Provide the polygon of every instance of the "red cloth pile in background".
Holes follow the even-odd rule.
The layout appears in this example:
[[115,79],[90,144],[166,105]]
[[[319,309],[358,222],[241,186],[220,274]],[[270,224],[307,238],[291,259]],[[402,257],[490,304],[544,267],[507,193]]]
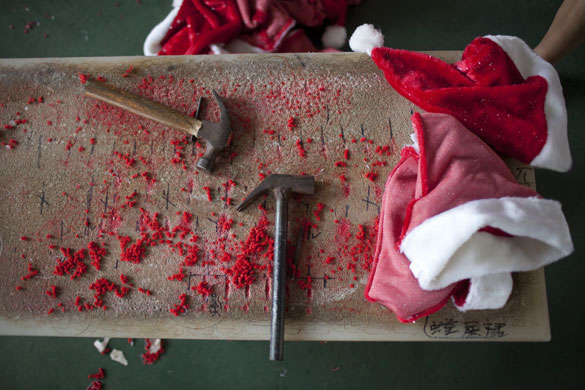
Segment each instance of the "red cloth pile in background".
[[[345,24],[348,5],[358,4],[361,0],[183,0],[174,2],[174,10],[149,35],[145,43],[145,55],[169,55],[256,52],[306,52],[317,51],[316,46],[310,41],[302,27],[320,27],[329,24],[341,27]],[[343,28],[343,43],[346,32]]]

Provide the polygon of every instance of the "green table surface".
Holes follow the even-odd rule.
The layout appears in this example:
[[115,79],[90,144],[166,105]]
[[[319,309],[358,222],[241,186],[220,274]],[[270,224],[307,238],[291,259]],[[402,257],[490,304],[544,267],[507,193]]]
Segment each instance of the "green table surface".
[[[272,362],[267,360],[268,342],[167,340],[165,355],[155,364],[149,367],[141,363],[142,339],[131,348],[125,340],[112,340],[111,345],[125,351],[129,364],[125,367],[96,352],[89,338],[0,337],[0,389],[78,389],[87,387],[91,381],[86,377],[102,366],[106,371],[104,389],[216,388],[291,389],[327,388],[334,389],[357,388],[414,389],[442,388],[505,389],[585,389],[585,306],[581,300],[585,295],[585,264],[582,253],[585,222],[585,195],[583,190],[585,137],[581,128],[585,118],[585,48],[580,48],[562,61],[558,66],[569,114],[569,135],[574,163],[571,172],[562,174],[543,170],[536,171],[538,188],[542,196],[561,201],[572,232],[576,250],[573,255],[546,268],[547,288],[553,341],[545,343],[426,343],[289,342],[286,346],[286,361]],[[103,1],[75,0],[0,0],[0,58],[108,56],[141,55],[143,41],[150,29],[162,19],[170,9],[171,0],[107,0]],[[414,50],[461,50],[476,36],[491,34],[517,35],[534,47],[547,30],[561,1],[536,0],[532,1],[382,1],[366,0],[361,5],[351,8],[346,24],[349,32],[362,23],[373,23],[386,35],[386,46]],[[24,26],[32,20],[41,24],[24,35]]]

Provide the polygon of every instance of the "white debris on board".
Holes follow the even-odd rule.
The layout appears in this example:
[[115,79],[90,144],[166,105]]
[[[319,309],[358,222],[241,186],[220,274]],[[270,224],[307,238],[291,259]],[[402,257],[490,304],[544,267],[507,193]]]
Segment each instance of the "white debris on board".
[[95,340],[93,344],[100,353],[103,353],[107,346],[109,342],[110,338],[104,338],[103,341],[97,340]]
[[125,366],[129,365],[128,364],[128,362],[125,357],[123,352],[119,350],[115,349],[113,349],[110,354],[111,359]]
[[149,349],[149,353],[153,354],[157,353],[160,350],[161,346],[161,339],[154,339],[154,341],[152,341],[150,346]]

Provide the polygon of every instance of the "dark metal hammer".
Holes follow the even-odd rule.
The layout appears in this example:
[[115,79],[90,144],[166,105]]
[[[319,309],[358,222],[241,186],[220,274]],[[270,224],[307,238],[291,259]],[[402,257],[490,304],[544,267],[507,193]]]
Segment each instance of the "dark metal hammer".
[[314,194],[315,181],[313,176],[300,176],[277,174],[272,174],[263,180],[244,200],[236,209],[240,211],[247,207],[250,203],[260,195],[269,192],[274,194],[276,202],[273,273],[272,278],[272,294],[270,348],[269,360],[283,360],[285,291],[286,263],[286,248],[288,221],[288,199],[292,193],[309,194]]
[[215,163],[217,156],[225,147],[231,131],[230,120],[223,102],[214,90],[211,90],[220,110],[220,119],[218,123],[200,120],[178,112],[169,107],[143,97],[110,86],[92,79],[87,79],[85,86],[85,95],[100,100],[141,116],[158,122],[170,127],[179,129],[206,141],[206,150],[203,156],[199,158],[196,165],[198,169],[210,173],[214,170]]

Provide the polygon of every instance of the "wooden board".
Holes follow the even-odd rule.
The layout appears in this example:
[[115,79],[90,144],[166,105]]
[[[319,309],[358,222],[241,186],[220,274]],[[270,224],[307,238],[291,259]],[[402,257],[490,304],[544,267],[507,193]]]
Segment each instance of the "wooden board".
[[[503,310],[460,313],[451,306],[415,324],[400,324],[390,311],[363,298],[375,241],[375,227],[384,183],[411,131],[410,116],[416,108],[390,88],[380,71],[365,54],[342,53],[338,54],[250,55],[0,60],[1,107],[2,141],[16,147],[0,150],[0,216],[0,333],[8,335],[38,335],[236,339],[267,339],[269,326],[269,259],[260,255],[249,258],[256,267],[253,283],[237,289],[228,271],[249,247],[244,244],[263,216],[273,222],[273,200],[267,197],[240,214],[234,208],[268,173],[310,174],[316,176],[317,194],[291,200],[289,215],[290,262],[286,320],[287,340],[548,340],[550,335],[543,270],[515,276],[515,292]],[[203,149],[183,138],[184,134],[84,97],[79,74],[105,77],[108,83],[143,95],[190,114],[195,111],[199,97],[204,97],[200,119],[218,120],[218,109],[209,97],[211,89],[219,91],[229,111],[234,135],[213,176],[195,173],[195,161]],[[98,271],[84,250],[87,272],[79,277],[54,274],[57,265],[66,259],[60,248],[69,248],[74,252],[87,248],[90,241],[105,245],[107,252]],[[107,309],[79,310],[75,302],[94,304],[92,283],[103,277],[121,289],[120,274],[127,275],[133,285],[122,299],[111,291],[101,296]],[[184,238],[175,236],[147,247],[137,242],[146,226],[145,217],[158,213],[157,222],[170,233],[177,228],[190,231]],[[139,263],[122,261],[122,236],[145,250]],[[196,245],[197,264],[183,267],[184,280],[169,280],[186,260],[178,246]],[[522,184],[534,185],[533,170],[510,161],[511,169]],[[190,308],[178,317],[169,312],[185,292]],[[204,297],[191,289],[205,280],[213,294]],[[435,52],[444,59],[456,59],[458,52]],[[26,281],[29,263],[39,273]],[[56,299],[44,293],[52,286],[58,287]],[[302,250],[294,257],[296,243],[302,242]],[[150,297],[137,288],[150,289]],[[195,235],[199,237],[196,244],[188,240]],[[271,224],[265,230],[272,237]]]

